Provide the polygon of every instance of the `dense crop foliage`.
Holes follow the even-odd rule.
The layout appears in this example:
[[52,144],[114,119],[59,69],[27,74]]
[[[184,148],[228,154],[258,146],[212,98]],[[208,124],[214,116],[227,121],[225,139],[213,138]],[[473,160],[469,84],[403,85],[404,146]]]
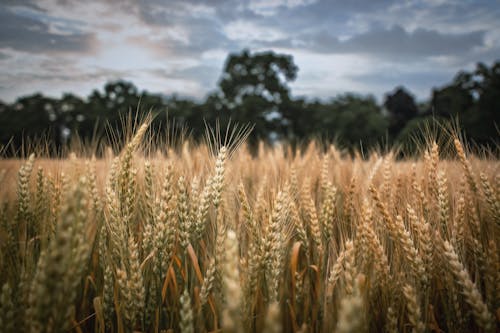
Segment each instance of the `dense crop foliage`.
[[0,286],[0,326],[4,332],[158,332],[171,330],[177,332],[337,332],[480,332],[497,330],[500,305],[500,176],[498,160],[469,156],[458,139],[452,140],[453,152],[443,159],[437,144],[431,143],[419,159],[397,162],[392,154],[373,154],[367,159],[345,155],[332,146],[325,150],[313,143],[302,152],[261,147],[254,157],[243,147],[181,144],[180,149],[144,155],[141,148],[147,125],[141,126],[119,155],[97,160],[73,155],[64,160],[46,160],[32,156],[25,160],[0,160]]

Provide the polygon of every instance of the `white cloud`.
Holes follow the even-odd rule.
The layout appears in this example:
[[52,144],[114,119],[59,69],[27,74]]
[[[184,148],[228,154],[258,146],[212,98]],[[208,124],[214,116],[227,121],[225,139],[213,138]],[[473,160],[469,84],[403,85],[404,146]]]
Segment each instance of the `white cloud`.
[[[449,73],[449,81],[459,69],[469,69],[477,61],[490,62],[498,58],[500,41],[500,5],[496,2],[481,2],[454,0],[362,1],[304,0],[277,0],[235,1],[128,0],[88,1],[66,0],[30,0],[37,5],[22,5],[28,1],[0,4],[0,10],[14,6],[18,12],[24,10],[25,19],[38,20],[41,24],[31,24],[32,31],[25,29],[28,25],[10,24],[24,29],[25,35],[11,33],[9,43],[0,44],[0,99],[10,98],[38,90],[50,92],[71,90],[82,95],[92,88],[101,87],[106,80],[120,76],[133,81],[139,88],[153,91],[172,92],[199,97],[216,87],[216,81],[228,54],[248,47],[252,51],[269,49],[293,55],[299,68],[297,81],[291,84],[293,95],[329,97],[345,91],[382,94],[398,84],[405,84],[420,97],[424,96]],[[0,29],[5,35],[7,21],[19,23],[4,9]],[[49,44],[53,35],[66,42],[57,48]],[[67,38],[76,33],[88,36],[79,40]],[[436,67],[443,70],[438,76],[431,73]],[[50,38],[41,40],[39,28]],[[386,72],[382,75],[377,85],[377,74]],[[72,54],[62,54],[69,49]]]
[[308,51],[294,50],[276,50],[285,53],[292,53],[294,57],[294,61],[299,68],[298,77],[291,85],[294,95],[311,97],[330,98],[340,93],[347,91],[356,91],[364,93],[369,93],[368,87],[364,86],[350,77],[351,73],[362,74],[369,70],[373,67],[373,63],[365,57],[349,55],[330,55],[313,53]]
[[225,26],[223,30],[227,37],[232,40],[242,42],[250,42],[255,41],[270,42],[274,41],[279,40],[286,37],[286,34],[278,29],[267,26],[258,25],[257,23],[246,20],[238,20],[230,23]]
[[276,15],[280,8],[281,7],[290,9],[301,6],[305,6],[310,5],[316,2],[316,0],[255,0],[250,2],[248,6],[250,10],[259,15],[266,16],[271,16]]

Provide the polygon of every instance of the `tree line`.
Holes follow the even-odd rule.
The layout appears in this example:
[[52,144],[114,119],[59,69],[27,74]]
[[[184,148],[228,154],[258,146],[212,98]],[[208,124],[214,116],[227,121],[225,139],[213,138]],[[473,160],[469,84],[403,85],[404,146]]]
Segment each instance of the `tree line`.
[[248,140],[253,146],[262,140],[266,142],[286,142],[294,145],[304,143],[311,139],[319,139],[328,142],[333,141],[340,147],[353,150],[400,145],[415,149],[412,140],[420,134],[423,125],[433,120],[450,121],[458,119],[461,129],[470,143],[498,150],[500,116],[500,61],[493,63],[491,67],[481,63],[472,72],[460,71],[448,85],[433,89],[429,102],[417,104],[412,94],[403,87],[398,87],[386,94],[383,104],[379,105],[373,96],[348,93],[334,97],[327,101],[292,97],[287,83],[297,79],[298,69],[290,55],[277,54],[271,51],[254,53],[245,50],[240,53],[230,54],[227,59],[216,89],[201,102],[175,95],[168,97],[139,90],[133,83],[120,80],[106,83],[102,91],[95,90],[84,99],[68,92],[60,98],[50,98],[39,93],[19,98],[11,104],[0,102],[0,152],[4,155],[17,154],[28,141],[45,138],[56,151],[77,137],[82,142],[93,142],[111,128],[115,134],[121,132],[126,114],[139,117],[152,110],[155,114],[153,129],[162,130],[171,118],[179,128],[188,128],[192,139],[199,140],[203,137],[207,124],[211,126],[217,121],[223,127],[230,121],[235,123],[252,124],[254,128]]

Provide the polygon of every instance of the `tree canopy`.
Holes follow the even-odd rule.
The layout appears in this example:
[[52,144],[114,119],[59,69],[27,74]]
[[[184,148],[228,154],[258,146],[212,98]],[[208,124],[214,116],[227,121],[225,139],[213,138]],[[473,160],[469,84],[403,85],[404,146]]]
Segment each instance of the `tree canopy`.
[[388,112],[389,128],[389,135],[394,139],[397,135],[411,119],[415,118],[418,114],[418,109],[413,96],[403,87],[397,87],[394,92],[386,95],[384,105]]
[[495,62],[490,69],[485,64],[479,63],[473,72],[460,72],[449,85],[434,90],[432,96],[432,113],[446,117],[457,117],[461,124],[462,128],[475,143],[485,145],[498,145],[500,118],[500,62]]
[[154,121],[156,129],[164,127],[168,117],[173,118],[178,126],[185,126],[190,129],[193,139],[198,140],[204,135],[205,123],[212,124],[219,120],[223,126],[230,121],[255,125],[249,143],[256,144],[260,139],[271,143],[277,140],[294,144],[303,143],[312,138],[333,141],[345,148],[367,148],[406,141],[419,126],[434,117],[444,120],[458,119],[468,139],[475,143],[498,149],[500,102],[500,61],[490,67],[480,63],[473,72],[460,72],[449,84],[433,90],[429,103],[417,104],[413,96],[405,87],[399,86],[386,95],[382,105],[378,104],[374,97],[348,93],[333,97],[329,101],[295,98],[291,95],[288,84],[296,79],[299,70],[290,55],[278,54],[271,51],[255,53],[244,50],[240,53],[230,54],[225,63],[217,88],[201,102],[175,96],[168,97],[139,90],[133,83],[121,80],[106,83],[102,90],[95,90],[85,98],[66,93],[60,98],[52,98],[39,94],[21,97],[11,104],[0,102],[0,152],[7,153],[21,149],[27,138],[49,138],[54,147],[59,148],[75,137],[84,140],[91,140],[93,136],[105,134],[106,126],[121,132],[122,118],[129,113],[134,117],[153,110],[157,115]]

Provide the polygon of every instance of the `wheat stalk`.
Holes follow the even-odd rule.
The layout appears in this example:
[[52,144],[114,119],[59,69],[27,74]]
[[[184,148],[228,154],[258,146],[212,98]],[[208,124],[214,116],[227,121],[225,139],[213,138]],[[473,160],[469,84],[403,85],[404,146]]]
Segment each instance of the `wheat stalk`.
[[466,299],[467,303],[471,306],[472,312],[476,321],[479,326],[487,331],[493,328],[493,318],[482,298],[482,297],[476,285],[472,281],[469,274],[460,261],[452,245],[448,241],[444,241],[444,254],[448,261],[448,263],[455,278],[458,283],[462,288],[462,292]]

